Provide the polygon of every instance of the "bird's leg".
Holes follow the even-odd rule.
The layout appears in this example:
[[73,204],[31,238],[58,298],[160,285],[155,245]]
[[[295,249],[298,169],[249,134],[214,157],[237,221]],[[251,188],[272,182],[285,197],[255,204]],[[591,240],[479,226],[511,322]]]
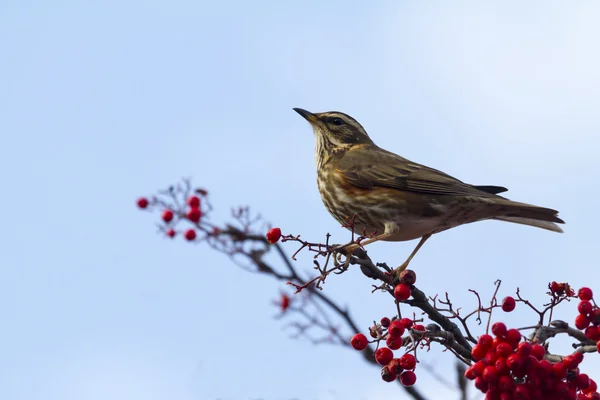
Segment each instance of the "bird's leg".
[[348,246],[343,247],[343,249],[348,256],[351,256],[358,248],[363,247],[369,244],[380,240],[384,240],[392,235],[394,233],[389,232],[387,233],[385,232],[381,234],[374,236],[374,237],[364,241],[361,241],[360,244],[356,243],[352,243],[347,245]]
[[416,254],[422,246],[431,236],[431,234],[426,234],[428,235],[423,236],[415,248],[407,259],[402,265],[395,269],[394,273],[398,274],[406,269],[412,259]]
[[395,223],[386,223],[384,227],[384,232],[369,239],[360,242],[360,244],[356,243],[352,243],[341,248],[345,251],[347,257],[344,266],[346,267],[349,265],[350,259],[352,255],[357,249],[365,246],[369,244],[377,241],[384,240],[392,236],[398,232],[399,228]]

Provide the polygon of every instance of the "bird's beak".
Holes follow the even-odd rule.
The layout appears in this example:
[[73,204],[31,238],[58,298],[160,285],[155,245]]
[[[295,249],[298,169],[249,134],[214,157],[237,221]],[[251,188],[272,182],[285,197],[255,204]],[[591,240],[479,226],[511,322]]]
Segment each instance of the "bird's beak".
[[295,111],[308,121],[308,122],[312,124],[317,123],[318,119],[316,115],[310,112],[300,108],[293,108],[294,112]]

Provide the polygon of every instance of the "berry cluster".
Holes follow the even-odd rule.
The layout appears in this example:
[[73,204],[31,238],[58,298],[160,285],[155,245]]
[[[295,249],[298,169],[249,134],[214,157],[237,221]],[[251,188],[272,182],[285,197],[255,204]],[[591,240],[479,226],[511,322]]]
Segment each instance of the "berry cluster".
[[580,300],[577,308],[579,313],[575,319],[575,325],[579,330],[583,330],[586,337],[591,340],[596,342],[596,347],[599,353],[600,351],[600,309],[596,304],[593,298],[593,293],[591,289],[586,287],[584,287],[578,290],[577,296]]
[[[376,350],[374,356],[377,363],[383,367],[381,371],[381,376],[384,381],[391,382],[397,379],[405,386],[411,386],[415,384],[416,380],[416,375],[414,371],[417,361],[413,354],[407,353],[398,358],[394,358],[394,350],[400,349],[404,342],[403,335],[408,331],[415,336],[421,336],[417,332],[425,332],[425,327],[420,324],[415,324],[413,320],[409,318],[395,319],[391,320],[385,316],[379,323],[370,328],[370,335],[378,341],[385,339],[386,347],[381,347]],[[353,348],[357,350],[363,350],[367,347],[369,342],[366,336],[359,332],[352,337],[350,343]]]
[[[194,195],[187,197],[187,209],[181,217],[186,219],[195,224],[199,224],[203,215],[200,197]],[[161,218],[168,227],[164,231],[167,236],[172,238],[176,236],[176,231],[171,227],[176,221],[175,217],[179,214],[169,208],[165,208],[162,213]],[[145,209],[152,205],[160,205],[155,198],[152,203],[147,198],[143,197],[137,200],[137,206],[141,209]],[[183,235],[187,241],[191,241],[195,240],[197,236],[195,229],[191,228],[184,231]],[[204,190],[197,190],[198,193],[204,196],[208,193]]]
[[[481,335],[471,351],[471,359],[475,362],[465,371],[465,378],[474,381],[475,387],[486,394],[486,400],[534,400],[538,399],[559,400],[600,400],[597,385],[587,374],[580,372],[579,365],[584,359],[584,352],[578,351],[561,358],[549,354],[542,344],[525,340],[518,329],[510,329],[502,322],[495,322],[491,328],[492,335],[487,334]],[[399,379],[405,386],[412,386],[416,381],[415,369],[417,361],[412,353],[408,352],[399,358],[394,358],[394,352],[410,341],[402,336],[408,331],[414,342],[424,341],[426,329],[422,324],[416,324],[409,318],[395,319],[384,318],[369,329],[375,343],[385,340],[385,347],[378,348],[374,353],[375,361],[382,366],[381,376],[384,381],[389,382]],[[576,319],[576,327],[581,330],[585,329],[585,336],[596,343],[600,353],[600,311],[593,299],[593,294],[590,288],[581,288],[577,294],[566,284],[549,285],[551,295],[556,300],[578,296],[580,301],[578,308],[579,314]],[[407,300],[411,295],[411,286],[416,278],[411,270],[410,275],[400,276],[400,282],[394,287],[393,294],[397,301]],[[370,342],[365,335],[358,333],[351,338],[351,346],[358,350],[364,350]],[[515,310],[517,299],[507,295],[499,306],[506,312]]]
[[539,344],[526,341],[521,341],[522,337],[518,329],[508,329],[504,323],[496,322],[491,329],[493,336],[486,334],[480,336],[477,344],[472,349],[472,357],[476,362],[466,370],[465,377],[474,381],[476,387],[486,394],[486,399],[510,400],[515,399],[552,399],[600,399],[595,382],[586,375],[579,372],[578,366],[583,359],[583,355],[579,351],[567,356],[561,361],[553,363],[544,358],[546,354],[546,348]]

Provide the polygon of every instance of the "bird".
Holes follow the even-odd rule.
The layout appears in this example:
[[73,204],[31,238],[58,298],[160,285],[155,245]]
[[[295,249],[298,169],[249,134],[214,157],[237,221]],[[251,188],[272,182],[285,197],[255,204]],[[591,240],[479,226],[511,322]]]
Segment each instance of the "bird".
[[565,224],[556,210],[510,200],[499,195],[509,190],[503,186],[467,184],[443,172],[409,160],[376,145],[359,122],[345,113],[334,111],[315,113],[299,108],[292,108],[311,124],[315,137],[315,157],[318,189],[322,200],[329,213],[342,225],[363,236],[363,240],[343,246],[348,260],[356,250],[376,241],[389,241],[396,242],[420,239],[418,243],[405,262],[395,269],[396,274],[405,270],[424,243],[433,235],[461,225],[484,220],[497,220],[532,226],[559,233],[564,231],[556,224]]

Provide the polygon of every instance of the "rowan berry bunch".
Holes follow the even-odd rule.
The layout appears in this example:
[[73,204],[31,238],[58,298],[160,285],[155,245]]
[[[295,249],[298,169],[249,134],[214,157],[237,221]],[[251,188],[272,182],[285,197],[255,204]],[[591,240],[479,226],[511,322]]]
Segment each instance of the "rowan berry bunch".
[[193,188],[188,180],[183,180],[180,184],[171,186],[167,189],[159,191],[157,195],[149,197],[142,197],[137,200],[138,208],[148,211],[160,211],[160,221],[157,226],[160,233],[170,238],[181,236],[188,242],[195,243],[205,242],[213,248],[229,255],[233,255],[249,247],[244,245],[250,241],[264,241],[264,235],[251,234],[251,228],[261,217],[257,215],[252,215],[248,207],[238,207],[231,210],[232,223],[220,226],[210,222],[210,215],[213,209],[208,197],[208,190],[201,188]]
[[[593,352],[595,347],[589,341],[595,341],[599,352],[600,318],[595,318],[598,312],[591,289],[583,287],[578,292],[579,301],[576,322],[586,317],[587,325],[578,326],[576,330],[561,321],[552,321],[549,326],[538,325],[529,337],[524,337],[519,329],[509,328],[501,321],[491,325],[491,334],[485,333],[480,336],[465,358],[462,354],[458,358],[470,365],[464,374],[466,378],[473,381],[476,388],[486,394],[486,399],[505,400],[519,399],[528,400],[544,399],[553,400],[571,400],[600,399],[596,382],[578,368],[586,353]],[[369,341],[366,335],[357,332],[349,342],[355,350],[363,350],[372,342],[378,347],[374,354],[375,361],[382,366],[381,378],[388,383],[397,379],[404,385],[409,386],[416,382],[415,368],[417,363],[416,355],[417,349],[428,348],[440,332],[436,324],[424,326],[409,318],[385,317],[368,330],[373,340]],[[548,350],[548,339],[560,333],[566,333],[581,340],[575,347],[577,351],[564,357],[551,354]],[[546,310],[537,312],[544,314],[563,301],[576,296],[567,285],[554,282],[549,285],[551,298]],[[488,312],[497,307],[508,313],[515,309],[518,301],[537,311],[535,307],[517,293],[518,299],[507,295],[499,306],[493,299],[491,307],[481,307],[475,312]],[[399,282],[392,293],[397,301],[408,300],[404,289],[410,286]],[[394,352],[404,347],[405,354],[396,359]],[[382,340],[386,345],[380,347]],[[449,346],[453,344],[441,342]]]
[[584,356],[580,351],[563,357],[561,361],[551,362],[556,357],[551,357],[543,345],[523,338],[519,330],[512,328],[508,329],[504,323],[497,322],[492,325],[492,335],[484,334],[480,336],[477,344],[472,349],[472,359],[476,362],[468,368],[465,373],[466,378],[474,381],[475,387],[486,394],[486,399],[508,400],[515,399],[574,399],[598,399],[596,383],[586,374],[580,372],[578,366],[583,360]]
[[[187,241],[194,241],[198,235],[198,230],[210,233],[202,223],[203,216],[212,209],[206,200],[208,193],[205,189],[198,189],[192,190],[188,182],[185,182],[176,186],[172,186],[168,189],[160,192],[158,196],[154,196],[150,198],[142,197],[137,200],[137,206],[141,209],[155,210],[156,209],[161,210],[161,218],[162,222],[159,226],[160,231],[170,238],[174,238],[178,234],[182,234]],[[188,222],[187,229],[177,231],[175,227],[183,222]]]
[[[398,319],[395,317],[392,319],[385,317],[370,328],[370,336],[375,339],[373,342],[379,344],[380,341],[384,341],[386,346],[378,347],[374,354],[375,361],[382,366],[381,375],[382,379],[387,382],[391,382],[397,379],[405,386],[409,387],[415,384],[417,378],[414,371],[417,364],[417,360],[415,356],[417,348],[424,338],[423,334],[427,331],[424,326],[420,324],[416,324],[413,319],[407,318]],[[369,342],[366,336],[361,333],[357,333],[351,338],[350,342],[352,347],[357,350],[363,350],[368,346]],[[403,346],[407,347],[406,352],[401,356],[397,358],[394,357],[394,351],[399,349]]]

